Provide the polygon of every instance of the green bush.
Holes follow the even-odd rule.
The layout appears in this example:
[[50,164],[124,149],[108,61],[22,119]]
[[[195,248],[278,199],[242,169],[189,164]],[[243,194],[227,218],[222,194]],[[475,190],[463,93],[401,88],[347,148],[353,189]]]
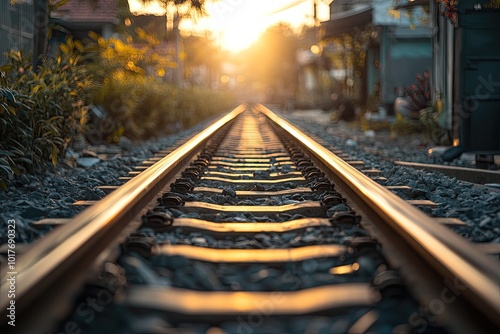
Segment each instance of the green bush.
[[423,124],[418,121],[409,119],[405,119],[401,114],[397,114],[396,116],[396,120],[391,126],[391,133],[398,136],[402,135],[406,135],[418,133],[421,133],[423,129]]
[[14,51],[6,53],[8,64],[1,67],[0,90],[0,186],[5,189],[5,180],[26,172],[34,172],[46,168],[50,162],[56,166],[59,157],[64,153],[69,143],[81,133],[85,126],[87,107],[92,97],[92,90],[94,86],[91,75],[82,63],[84,50],[83,45],[68,38],[66,43],[61,45],[57,56],[46,57],[36,71],[32,69],[30,57]]
[[214,92],[208,89],[200,88],[180,88],[160,82],[153,76],[131,76],[123,78],[107,78],[101,90],[101,94],[95,99],[94,103],[103,107],[106,111],[109,118],[115,126],[114,131],[109,138],[113,141],[117,140],[118,136],[113,134],[122,134],[131,139],[146,139],[169,133],[192,126],[235,105],[235,100],[230,94]]
[[41,171],[51,164],[56,165],[71,141],[87,131],[87,111],[91,104],[102,105],[107,112],[110,127],[98,130],[101,137],[115,142],[122,134],[132,139],[145,139],[176,131],[193,125],[235,105],[235,101],[230,95],[200,88],[181,89],[161,82],[157,75],[173,64],[154,53],[154,40],[146,48],[138,49],[129,44],[116,39],[105,40],[93,35],[96,42],[86,46],[70,38],[59,46],[58,55],[45,57],[37,69],[33,70],[30,57],[12,51],[6,54],[8,63],[0,68],[0,187],[5,189],[7,180],[23,173]]
[[201,121],[234,105],[236,101],[228,94],[197,87],[193,88],[181,88],[165,83],[162,78],[168,69],[176,66],[169,58],[157,52],[159,42],[139,28],[137,44],[133,44],[131,36],[125,40],[114,38],[104,39],[94,33],[90,35],[92,41],[87,48],[92,51],[93,55],[89,68],[102,83],[102,87],[92,103],[101,107],[106,111],[108,120],[103,122],[106,126],[94,125],[98,128],[91,132],[97,138],[106,138],[111,142],[116,142],[122,134],[131,139],[147,139],[189,127]]
[[443,117],[443,113],[435,110],[432,106],[424,109],[420,113],[420,122],[422,123],[425,137],[430,144],[437,145],[452,145],[452,140],[451,133],[447,129],[441,125],[442,121],[439,119]]

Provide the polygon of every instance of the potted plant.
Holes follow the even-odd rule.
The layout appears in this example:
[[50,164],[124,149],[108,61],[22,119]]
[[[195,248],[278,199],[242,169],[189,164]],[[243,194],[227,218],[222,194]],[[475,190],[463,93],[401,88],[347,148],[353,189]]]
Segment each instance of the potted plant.
[[396,92],[400,95],[394,102],[394,109],[396,114],[400,114],[403,118],[419,120],[420,116],[420,111],[431,106],[431,87],[430,80],[431,76],[429,71],[425,71],[423,75],[417,74],[417,83],[403,88],[396,88]]

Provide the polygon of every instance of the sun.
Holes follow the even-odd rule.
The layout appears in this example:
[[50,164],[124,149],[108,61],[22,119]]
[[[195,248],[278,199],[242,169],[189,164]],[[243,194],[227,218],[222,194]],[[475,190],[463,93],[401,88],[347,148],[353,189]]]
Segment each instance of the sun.
[[[221,48],[237,53],[247,48],[257,41],[268,27],[279,22],[287,22],[296,27],[310,19],[313,0],[298,1],[286,0],[218,0],[205,2],[206,15],[195,20],[187,19],[181,21],[181,30],[200,35],[209,32]],[[139,0],[129,0],[131,11],[160,14],[165,13],[154,0],[146,10]],[[329,7],[321,1],[318,3],[322,19],[329,18]]]
[[249,47],[259,39],[261,32],[251,28],[251,27],[245,28],[247,27],[238,26],[230,29],[225,30],[221,32],[219,40],[220,46],[225,49],[232,52],[236,53],[244,50]]
[[218,42],[222,48],[234,52],[239,52],[256,42],[265,29],[265,10],[261,6],[257,6],[250,1],[234,1],[225,0],[207,3],[207,11],[210,17],[209,29],[214,33]]

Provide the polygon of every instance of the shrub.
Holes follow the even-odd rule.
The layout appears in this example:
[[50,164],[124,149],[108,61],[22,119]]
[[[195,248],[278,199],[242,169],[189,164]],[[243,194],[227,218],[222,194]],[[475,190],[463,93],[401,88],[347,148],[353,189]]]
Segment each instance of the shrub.
[[92,91],[94,84],[90,75],[82,64],[84,51],[83,45],[69,38],[65,43],[61,45],[57,56],[44,58],[35,72],[32,68],[30,57],[14,51],[7,53],[8,63],[0,68],[1,73],[0,86],[0,149],[2,156],[0,160],[0,186],[5,188],[5,180],[26,172],[34,172],[44,169],[51,162],[56,165],[59,157],[64,153],[69,143],[83,131],[86,121],[86,110],[92,96]]
[[116,38],[104,39],[95,34],[91,34],[92,43],[88,47],[94,53],[89,68],[102,83],[102,87],[93,102],[104,109],[108,118],[100,124],[94,124],[98,127],[92,131],[92,137],[106,139],[112,142],[116,142],[122,134],[131,139],[145,139],[173,132],[193,125],[235,104],[235,100],[228,94],[197,87],[191,88],[181,88],[165,83],[163,77],[167,69],[176,66],[168,57],[161,55],[158,40],[138,29],[138,43],[132,44],[133,40],[129,37],[124,41]]
[[417,74],[417,83],[404,88],[404,92],[407,97],[409,104],[409,109],[413,112],[417,112],[430,106],[432,101],[431,90],[431,75],[429,71],[425,71],[423,75]]
[[404,118],[401,114],[397,114],[395,122],[391,124],[390,129],[392,134],[397,136],[404,135],[413,134],[422,132],[423,128],[422,124],[418,121]]
[[421,111],[420,116],[420,122],[423,124],[425,137],[431,144],[438,145],[451,145],[452,141],[451,133],[446,128],[442,126],[442,121],[443,113],[439,111],[432,107],[429,107]]
[[114,126],[107,135],[111,141],[116,141],[121,133],[131,139],[146,139],[174,132],[180,129],[192,126],[234,105],[235,101],[230,94],[218,93],[202,88],[180,88],[160,82],[152,76],[127,76],[123,78],[111,78],[105,81],[100,95],[94,100],[95,104],[103,107],[106,111],[110,121]]

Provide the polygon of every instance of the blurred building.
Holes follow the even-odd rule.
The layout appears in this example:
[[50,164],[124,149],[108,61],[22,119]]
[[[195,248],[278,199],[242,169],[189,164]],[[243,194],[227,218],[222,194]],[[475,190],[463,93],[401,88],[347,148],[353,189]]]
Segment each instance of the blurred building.
[[136,35],[136,28],[140,28],[144,30],[147,34],[153,36],[159,40],[164,41],[168,39],[167,32],[167,19],[166,15],[139,14],[135,14],[130,16],[130,22],[126,31],[129,35]]
[[90,32],[93,32],[105,38],[110,38],[121,29],[123,30],[130,21],[129,17],[131,16],[127,0],[97,0],[93,1],[87,0],[82,1],[71,0],[69,2],[58,8],[50,13],[50,19],[53,25],[50,47],[53,48],[65,40],[66,36],[71,35],[76,39],[84,41],[88,39]]
[[322,70],[327,71],[331,80],[331,90],[360,105],[377,104],[384,107],[390,114],[399,90],[416,82],[416,74],[432,69],[432,54],[431,31],[428,14],[420,7],[414,9],[412,16],[408,17],[400,11],[394,11],[394,4],[392,0],[336,0],[330,4],[330,19],[321,23],[319,34],[321,52],[326,61],[326,65]]
[[440,102],[441,122],[450,132],[458,149],[450,155],[450,159],[462,152],[475,152],[476,154],[488,156],[493,161],[493,154],[500,154],[500,45],[497,41],[500,30],[500,5],[498,1],[486,0],[461,0],[457,2],[443,0],[439,2],[431,2],[432,27],[435,32],[433,36],[433,73],[434,100]]
[[19,1],[13,2],[10,0],[0,0],[0,64],[7,60],[4,57],[4,53],[12,49],[18,51],[29,51],[33,48],[34,34],[34,6],[32,1]]

